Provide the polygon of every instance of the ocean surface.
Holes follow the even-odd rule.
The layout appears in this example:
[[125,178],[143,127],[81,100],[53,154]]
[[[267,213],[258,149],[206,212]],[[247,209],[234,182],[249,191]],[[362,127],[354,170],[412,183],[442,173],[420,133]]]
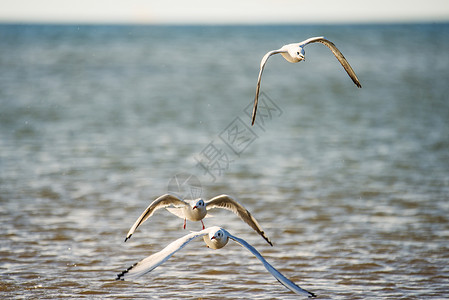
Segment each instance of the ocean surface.
[[[230,211],[218,210],[204,221],[206,226],[219,225],[253,245],[270,263],[298,285],[317,294],[320,299],[441,299],[449,297],[449,24],[412,24],[404,25],[298,26],[88,26],[0,25],[0,299],[239,299],[297,299],[296,295],[277,282],[251,253],[232,241],[220,250],[207,249],[201,239],[195,240],[155,270],[135,281],[115,281],[116,274],[189,232],[202,229],[200,222],[187,222],[187,230],[182,230],[182,220],[160,209],[124,244],[129,228],[148,205],[160,195],[171,192],[187,198],[232,195],[251,212],[274,243],[273,248]],[[277,54],[269,59],[261,82],[262,99],[255,127],[249,123],[261,58],[267,51],[314,36],[326,36],[342,51],[360,79],[363,89],[357,89],[330,51],[321,44],[307,45],[305,62],[290,64]]]

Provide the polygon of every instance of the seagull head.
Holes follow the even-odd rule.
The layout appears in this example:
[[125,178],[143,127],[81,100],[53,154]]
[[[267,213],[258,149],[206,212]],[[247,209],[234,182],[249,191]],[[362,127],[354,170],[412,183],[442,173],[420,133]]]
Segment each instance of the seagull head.
[[205,238],[205,241],[208,246],[213,249],[219,249],[225,246],[228,242],[229,238],[227,234],[222,228],[218,228],[217,230],[211,231],[209,233],[208,238]]
[[286,52],[281,52],[281,54],[285,59],[291,63],[296,63],[305,60],[305,52],[302,44],[295,43],[293,44],[284,45],[280,50],[286,50]]
[[204,201],[200,198],[195,204],[192,208],[193,209],[199,209],[205,207],[205,205]]
[[298,62],[305,60],[305,51],[303,47],[300,46],[296,48],[295,51],[294,55],[291,55],[295,57]]

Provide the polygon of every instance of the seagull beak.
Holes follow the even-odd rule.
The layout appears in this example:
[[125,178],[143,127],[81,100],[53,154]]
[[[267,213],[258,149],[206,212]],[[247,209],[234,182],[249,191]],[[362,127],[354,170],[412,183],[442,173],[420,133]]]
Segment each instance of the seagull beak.
[[216,239],[215,235],[214,237],[213,235],[211,238],[212,241],[212,239]]
[[196,206],[195,206],[191,209],[196,209],[198,207]]

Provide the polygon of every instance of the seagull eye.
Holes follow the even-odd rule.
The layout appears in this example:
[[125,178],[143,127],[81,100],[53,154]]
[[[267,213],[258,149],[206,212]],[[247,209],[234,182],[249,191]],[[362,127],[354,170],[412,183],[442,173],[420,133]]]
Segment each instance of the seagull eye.
[[301,52],[297,52],[297,55],[301,54],[299,53]]

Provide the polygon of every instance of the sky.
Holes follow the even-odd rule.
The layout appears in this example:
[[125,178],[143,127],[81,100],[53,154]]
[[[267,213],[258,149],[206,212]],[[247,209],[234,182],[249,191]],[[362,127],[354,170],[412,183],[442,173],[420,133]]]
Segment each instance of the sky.
[[352,0],[228,0],[224,1],[210,0],[0,0],[0,23],[72,23],[79,24],[86,23],[165,24],[241,24],[282,23],[317,23],[392,22],[449,22],[449,0],[378,0],[374,1]]

